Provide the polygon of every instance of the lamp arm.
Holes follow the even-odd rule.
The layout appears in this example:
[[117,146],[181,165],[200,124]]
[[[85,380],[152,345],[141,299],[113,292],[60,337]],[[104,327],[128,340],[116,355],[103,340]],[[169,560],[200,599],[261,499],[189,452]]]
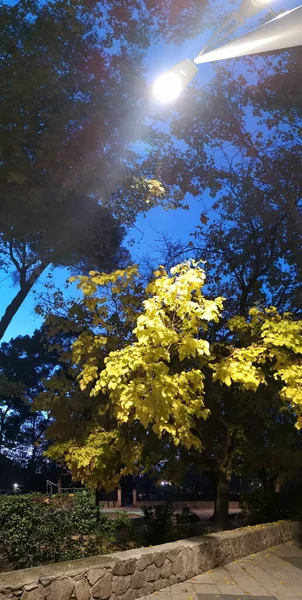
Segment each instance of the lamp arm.
[[199,64],[232,58],[286,49],[302,45],[302,5],[291,10],[286,11],[273,19],[237,38],[202,55],[198,55],[194,60],[195,64]]
[[247,19],[256,14],[266,7],[275,18],[277,15],[268,5],[266,0],[242,0],[242,1],[238,9],[233,11],[214,32],[208,41],[197,56],[200,56],[212,48],[218,46],[226,41]]

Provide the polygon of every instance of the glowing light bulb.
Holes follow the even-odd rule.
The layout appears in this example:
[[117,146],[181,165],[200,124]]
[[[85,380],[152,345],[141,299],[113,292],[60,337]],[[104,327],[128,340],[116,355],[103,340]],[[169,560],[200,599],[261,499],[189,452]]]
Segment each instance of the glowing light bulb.
[[153,94],[157,100],[163,103],[167,103],[172,102],[181,94],[183,88],[182,83],[180,77],[176,73],[172,72],[167,72],[159,77],[155,82],[153,88]]

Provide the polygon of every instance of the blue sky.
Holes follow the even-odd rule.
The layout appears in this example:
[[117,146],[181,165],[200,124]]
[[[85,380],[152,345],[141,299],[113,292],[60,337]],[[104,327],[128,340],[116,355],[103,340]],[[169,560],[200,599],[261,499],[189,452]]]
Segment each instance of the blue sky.
[[[156,260],[155,246],[162,233],[167,234],[173,240],[187,240],[194,227],[198,223],[200,213],[209,205],[207,196],[203,196],[202,202],[189,198],[190,209],[187,211],[180,209],[176,211],[165,211],[160,208],[153,209],[144,217],[140,216],[137,221],[137,229],[133,229],[129,234],[129,238],[134,238],[135,243],[132,249],[133,258],[136,263],[147,254],[152,254]],[[159,74],[184,58],[194,58],[207,40],[210,32],[206,32],[199,38],[187,41],[180,47],[157,45],[150,49],[146,63],[146,79],[151,83]],[[7,340],[18,335],[30,334],[43,323],[41,319],[34,314],[34,295],[30,294],[16,315],[7,331],[4,339]],[[3,313],[7,305],[12,299],[16,292],[11,280],[5,273],[0,271],[0,288],[1,292],[0,313]],[[299,0],[271,0],[270,5],[277,12],[282,9],[287,10],[299,5]],[[213,65],[203,65],[197,75],[197,83],[201,86],[210,79],[213,73]],[[54,282],[57,287],[64,286],[68,275],[68,270],[59,268],[53,272]],[[41,278],[36,287],[37,294],[43,290],[47,272]],[[249,20],[249,29],[257,25],[264,13],[259,15],[257,20]],[[74,287],[69,293],[76,293]],[[235,6],[231,3],[231,9]]]

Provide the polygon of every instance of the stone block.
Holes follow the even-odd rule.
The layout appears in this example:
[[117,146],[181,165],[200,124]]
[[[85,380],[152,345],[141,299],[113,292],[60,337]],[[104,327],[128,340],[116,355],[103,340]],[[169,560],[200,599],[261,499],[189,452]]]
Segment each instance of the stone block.
[[57,578],[54,576],[50,576],[46,577],[43,577],[39,579],[39,582],[45,587],[51,584],[51,582],[55,580]]
[[166,553],[162,552],[158,554],[154,554],[154,564],[157,566],[155,567],[159,567],[163,565],[166,559]]
[[70,600],[74,589],[74,581],[70,578],[66,578],[62,579],[58,579],[52,582],[48,588],[43,588],[44,594],[46,591],[46,600]]
[[128,574],[128,576],[114,576],[112,582],[112,591],[116,596],[120,596],[126,593],[130,586],[131,578]]
[[113,566],[112,571],[113,575],[132,575],[135,571],[137,562],[136,559],[129,559],[127,560],[118,562]]
[[171,576],[172,568],[172,564],[170,560],[166,559],[163,566],[161,570],[161,575],[163,579],[169,578]]
[[215,549],[216,544],[208,542],[202,546],[198,554],[197,560],[198,562],[198,572],[204,572],[209,570],[215,568],[216,564],[215,553],[216,547]]
[[177,548],[173,548],[167,552],[167,557],[171,562],[174,562],[177,558],[180,552],[181,548],[179,546]]
[[160,580],[155,582],[154,585],[154,590],[157,591],[158,591],[164,588],[169,586],[169,580],[167,579],[162,579]]
[[104,569],[91,569],[87,574],[87,579],[90,585],[93,586],[99,580],[104,577],[107,571]]
[[126,593],[121,597],[120,596],[121,600],[134,600],[136,597],[136,591],[132,590],[133,589],[128,589]]
[[132,575],[131,582],[131,587],[135,589],[139,589],[144,587],[146,580],[146,578],[145,571],[137,571]]
[[24,587],[24,591],[31,591],[39,587],[39,583],[37,582],[32,582],[34,583],[26,584]]
[[90,588],[87,582],[83,579],[79,581],[78,581],[75,586],[75,594],[76,600],[90,600],[91,595],[90,592]]
[[147,582],[152,581],[154,581],[160,578],[160,572],[156,567],[154,564],[149,566],[145,569],[145,577]]
[[21,597],[21,600],[44,600],[45,598],[45,593],[46,593],[44,588],[40,586],[30,591],[24,591]]
[[145,554],[140,557],[137,562],[137,569],[141,571],[146,569],[146,567],[147,567],[153,563],[153,554]]
[[106,572],[104,576],[93,586],[92,590],[92,594],[93,598],[96,598],[102,600],[106,600],[111,596],[112,592],[112,574],[108,572]]
[[184,567],[184,562],[183,558],[182,553],[180,553],[172,564],[172,572],[177,578],[183,573]]
[[154,589],[154,584],[150,582],[148,582],[143,589],[144,593],[144,595],[149,595],[149,594],[153,593]]

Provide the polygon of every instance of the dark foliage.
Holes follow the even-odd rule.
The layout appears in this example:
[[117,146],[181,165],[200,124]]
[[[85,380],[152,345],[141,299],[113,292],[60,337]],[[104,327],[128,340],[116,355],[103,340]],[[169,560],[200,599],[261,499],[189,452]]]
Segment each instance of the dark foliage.
[[[120,550],[130,546],[131,534],[131,523],[125,513],[120,513],[113,519],[104,514],[99,514],[93,503],[93,495],[82,493],[73,498],[51,501],[40,495],[0,496],[0,554],[11,568],[21,568],[30,567],[47,563],[68,560],[110,552],[113,549]],[[128,541],[125,545],[117,541],[119,530],[128,530]]]
[[285,490],[278,493],[271,491],[261,492],[254,493],[246,497],[242,508],[247,512],[250,525],[272,522],[285,519],[302,519],[302,491],[293,493]]

